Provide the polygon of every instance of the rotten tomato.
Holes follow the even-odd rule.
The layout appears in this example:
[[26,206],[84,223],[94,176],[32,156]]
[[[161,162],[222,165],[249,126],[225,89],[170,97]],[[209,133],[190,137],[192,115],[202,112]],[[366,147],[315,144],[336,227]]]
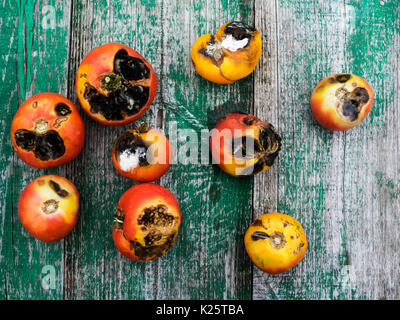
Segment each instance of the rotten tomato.
[[262,48],[261,34],[255,28],[241,22],[235,21],[224,24],[215,35],[206,34],[197,39],[192,48],[191,53],[191,61],[197,73],[207,80],[220,84],[227,84],[232,83],[247,76],[253,72],[261,56]]
[[19,108],[12,122],[11,131],[11,139],[14,149],[19,157],[25,162],[31,166],[38,168],[48,168],[58,166],[71,161],[81,152],[84,142],[84,136],[85,132],[83,122],[77,109],[70,100],[56,93],[39,93],[26,100]]
[[284,272],[288,270],[298,263],[305,255],[307,248],[307,240],[303,229],[300,223],[292,217],[281,213],[268,213],[259,217],[250,225],[245,234],[244,241],[246,250],[253,263],[261,270],[268,273],[275,274]]
[[79,201],[79,195],[74,185],[66,178],[55,175],[47,175],[37,178],[27,185],[21,194],[19,199],[18,210],[20,220],[25,229],[34,237],[39,240],[45,242],[53,242],[58,241],[70,233],[76,224],[77,220]]
[[373,100],[373,91],[367,82],[362,78],[353,74],[348,74],[343,73],[330,76],[324,79],[317,85],[312,94],[311,99],[311,110],[316,120],[324,127],[330,130],[341,131],[347,130],[356,126],[365,118],[372,108]]
[[133,122],[140,118],[150,106],[154,98],[157,87],[157,81],[155,73],[149,62],[137,52],[128,46],[118,43],[110,43],[101,46],[90,52],[84,59],[78,69],[76,83],[77,92],[80,103],[89,116],[105,125],[118,126],[125,125]]
[[150,128],[145,124],[142,124],[124,132],[118,137],[114,144],[112,152],[112,160],[115,168],[121,175],[137,182],[148,182],[156,180],[166,173],[169,169],[172,155],[172,149],[167,138],[157,130]]
[[172,248],[176,241],[181,221],[181,216],[178,202],[170,191],[158,185],[150,183],[143,183],[132,187],[123,194],[118,203],[117,212],[114,216],[114,223],[113,236],[114,242],[117,248],[123,255],[129,259],[137,261],[148,261],[162,256]]
[[254,175],[270,168],[278,155],[281,148],[281,138],[272,125],[257,118],[251,114],[243,113],[229,113],[219,121],[211,132],[210,143],[211,154],[214,160],[224,171],[233,176],[238,177]]

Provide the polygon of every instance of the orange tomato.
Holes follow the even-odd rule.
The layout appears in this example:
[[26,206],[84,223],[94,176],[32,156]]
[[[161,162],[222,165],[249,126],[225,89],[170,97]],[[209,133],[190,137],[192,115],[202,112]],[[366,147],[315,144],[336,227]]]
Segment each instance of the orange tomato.
[[170,166],[172,153],[172,149],[167,138],[157,130],[148,128],[145,124],[140,127],[135,127],[122,133],[115,142],[112,152],[112,160],[115,168],[122,176],[138,182],[148,182],[153,181],[159,178],[167,172]]
[[342,131],[350,129],[356,126],[365,118],[372,108],[373,100],[373,91],[367,82],[360,77],[352,74],[335,74],[324,79],[317,85],[312,94],[310,103],[312,112],[316,120],[324,127],[330,130]]
[[114,243],[121,254],[129,259],[137,261],[148,261],[160,257],[172,248],[176,241],[181,221],[181,215],[178,203],[172,193],[166,189],[158,185],[150,183],[143,183],[132,187],[125,192],[119,200],[117,212],[114,218],[115,222],[113,232]]
[[89,116],[95,120],[105,125],[118,126],[125,125],[133,122],[140,118],[150,106],[154,98],[157,87],[157,81],[155,73],[149,62],[137,52],[131,48],[123,44],[117,43],[108,43],[97,48],[90,52],[84,59],[78,69],[76,81],[76,87],[78,96],[80,103]]
[[287,215],[280,213],[268,213],[259,217],[250,225],[245,234],[244,241],[246,250],[253,263],[261,270],[268,273],[275,274],[284,272],[288,270],[298,263],[305,255],[307,248],[307,240],[303,228],[297,220]]
[[229,113],[219,121],[211,132],[210,143],[211,153],[215,163],[219,165],[222,170],[233,176],[238,177],[253,175],[268,170],[273,164],[281,148],[281,138],[272,125],[257,118],[251,114],[243,113]]
[[29,233],[38,240],[45,242],[53,242],[58,241],[70,233],[76,224],[79,204],[79,195],[74,185],[68,179],[55,175],[46,175],[38,178],[29,183],[20,195],[18,207],[19,218],[22,224]]
[[191,53],[191,61],[197,73],[207,80],[220,84],[227,84],[232,83],[247,76],[253,72],[261,56],[262,46],[261,35],[256,29],[241,22],[234,21],[224,24],[217,32],[214,36],[210,34],[206,34],[197,39],[192,48]]
[[48,168],[58,166],[71,161],[78,156],[82,149],[84,142],[84,138],[85,132],[83,122],[77,109],[70,100],[56,93],[39,93],[26,100],[19,108],[12,122],[11,131],[11,139],[13,147],[17,154],[23,161],[32,166],[38,168]]

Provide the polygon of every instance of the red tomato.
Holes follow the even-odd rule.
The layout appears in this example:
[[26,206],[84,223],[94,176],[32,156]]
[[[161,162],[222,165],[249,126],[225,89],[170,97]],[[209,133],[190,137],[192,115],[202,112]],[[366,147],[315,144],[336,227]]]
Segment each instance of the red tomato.
[[84,142],[84,138],[85,132],[83,122],[77,109],[70,100],[56,93],[39,93],[26,100],[19,108],[13,120],[11,128],[11,138],[12,144],[18,156],[29,165],[38,168],[48,168],[58,166],[71,161],[81,152]]
[[172,248],[176,241],[181,220],[181,216],[178,202],[170,191],[158,185],[150,183],[144,183],[132,187],[125,192],[119,200],[117,212],[114,217],[115,223],[113,231],[113,236],[114,242],[117,248],[123,255],[129,259],[137,261],[148,261],[160,257]]
[[135,127],[122,133],[115,142],[112,153],[112,159],[114,166],[119,173],[123,176],[138,182],[148,182],[153,181],[159,178],[167,172],[170,166],[172,153],[172,149],[167,138],[161,133],[154,129],[149,129],[146,125],[139,127]]
[[265,171],[271,167],[281,148],[281,139],[279,135],[271,124],[262,121],[251,114],[243,113],[230,113],[221,119],[212,131],[210,139],[210,147],[213,159],[224,171],[233,176],[238,177],[253,175]]
[[157,81],[155,73],[152,67],[147,60],[134,50],[128,46],[118,43],[110,43],[101,46],[90,52],[84,59],[78,69],[76,83],[77,92],[80,103],[89,116],[103,124],[107,125],[116,126],[126,125],[135,121],[142,116],[152,103],[157,89]]
[[312,94],[311,99],[311,110],[316,120],[324,127],[330,130],[341,131],[347,130],[356,126],[365,118],[372,108],[373,100],[373,91],[367,82],[362,78],[352,74],[335,74],[324,79],[317,85]]
[[74,185],[68,179],[55,175],[46,175],[38,178],[29,183],[23,191],[19,199],[18,211],[20,220],[22,224],[29,233],[37,239],[44,242],[54,242],[63,238],[70,233],[76,224],[79,204],[79,195]]

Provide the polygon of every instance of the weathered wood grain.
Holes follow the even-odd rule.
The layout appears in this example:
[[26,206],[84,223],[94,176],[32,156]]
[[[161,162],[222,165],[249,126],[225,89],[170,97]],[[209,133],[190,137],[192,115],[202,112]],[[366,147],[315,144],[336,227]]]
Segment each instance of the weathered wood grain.
[[[0,176],[3,181],[0,190],[0,299],[358,299],[400,299],[400,255],[398,251],[400,224],[400,156],[399,127],[400,6],[397,0],[376,1],[310,0],[175,1],[171,0],[63,1],[3,0],[0,15],[0,65],[3,71],[0,82]],[[181,230],[176,246],[161,259],[146,264],[131,262],[120,255],[115,248],[111,236],[112,217],[119,196],[134,183],[116,174],[111,162],[111,148],[117,136],[128,127],[112,128],[100,125],[81,112],[86,126],[86,144],[80,156],[72,163],[50,170],[36,170],[24,164],[13,152],[9,135],[12,119],[20,103],[26,98],[38,92],[51,91],[66,95],[79,106],[75,91],[75,75],[82,58],[95,47],[111,41],[125,42],[145,56],[154,67],[159,81],[158,91],[152,107],[143,119],[173,137],[176,130],[195,129],[198,139],[202,129],[211,129],[220,116],[235,110],[249,111],[275,125],[283,139],[283,149],[273,169],[252,179],[234,179],[212,165],[176,164],[157,182],[171,190],[180,202],[183,218]],[[189,55],[192,44],[203,33],[214,33],[224,22],[238,19],[254,25],[263,33],[263,55],[254,75],[228,86],[215,85],[199,77],[192,68]],[[20,192],[33,178],[46,173],[56,173],[73,180],[81,195],[79,221],[72,233],[61,242],[49,245],[36,241],[23,229],[18,218],[17,205]],[[252,218],[271,211],[279,211],[293,216],[302,223],[309,240],[309,248],[303,262],[283,275],[266,275],[251,265],[243,247],[243,235]],[[366,78],[375,91],[374,109],[361,125],[345,133],[332,133],[320,127],[310,114],[309,99],[313,88],[324,76],[341,71],[351,72]],[[42,285],[44,266],[54,267],[56,281],[54,289],[46,290]],[[181,157],[186,141],[183,137],[173,142]]]
[[[1,166],[3,180],[6,184],[1,188],[5,195],[1,202],[2,219],[1,238],[0,242],[2,250],[1,256],[2,280],[5,281],[4,286],[5,298],[13,299],[62,298],[63,267],[63,242],[47,245],[34,240],[21,225],[18,216],[17,206],[19,195],[24,187],[34,178],[47,172],[63,174],[63,169],[43,170],[36,170],[23,163],[13,152],[9,135],[12,119],[19,105],[26,98],[38,92],[51,91],[66,94],[66,83],[69,30],[69,5],[63,5],[54,1],[44,1],[39,4],[34,1],[5,1],[2,10],[1,33],[1,47],[8,52],[2,53],[1,64],[4,74],[1,80],[1,112],[4,131],[1,134],[2,161]],[[42,271],[45,266],[49,266],[54,271],[55,281],[54,289],[45,290],[42,284]],[[46,13],[45,6],[50,6],[54,11],[53,20],[56,24],[51,26],[42,23]]]
[[[111,147],[116,138],[125,128],[111,128],[102,126],[84,116],[87,131],[86,146],[81,155],[68,169],[83,196],[81,209],[82,216],[73,235],[67,239],[65,262],[66,277],[64,291],[66,298],[178,299],[193,298],[250,298],[251,284],[249,263],[243,259],[245,255],[241,235],[250,218],[251,179],[236,181],[210,165],[202,166],[175,164],[160,182],[175,194],[181,206],[183,221],[180,234],[175,248],[159,260],[145,264],[132,262],[124,258],[116,251],[111,237],[112,215],[119,197],[133,183],[119,176],[114,169],[110,160]],[[69,86],[69,95],[77,102],[75,95],[75,73],[84,55],[97,46],[110,41],[124,42],[145,56],[152,64],[159,79],[158,93],[152,108],[145,119],[169,133],[168,126],[175,122],[178,129],[194,129],[198,131],[208,127],[209,112],[216,109],[221,116],[229,109],[234,108],[229,103],[225,106],[227,95],[233,97],[230,101],[245,110],[249,110],[251,103],[251,78],[229,87],[213,85],[198,77],[191,65],[189,55],[191,46],[197,37],[206,32],[215,32],[219,26],[231,19],[251,19],[251,5],[246,2],[228,6],[227,1],[205,5],[171,1],[151,1],[144,4],[137,1],[108,1],[96,4],[91,1],[77,1],[73,7]],[[243,98],[243,105],[238,104],[238,96]],[[178,147],[182,147],[183,141],[178,141]]]
[[[174,260],[161,259],[159,263],[159,274],[170,274],[169,277],[159,278],[159,286],[165,293],[156,297],[210,299],[249,299],[251,294],[250,264],[245,258],[242,236],[250,219],[251,209],[251,179],[238,180],[227,175],[218,168],[210,165],[187,165],[177,164],[162,181],[178,195],[184,216],[182,231]],[[211,129],[219,118],[233,110],[249,111],[252,106],[252,81],[251,77],[230,86],[215,85],[199,77],[191,65],[189,54],[192,45],[199,36],[205,33],[215,33],[220,26],[226,22],[234,20],[241,20],[252,23],[252,1],[232,1],[182,2],[166,1],[164,7],[164,34],[161,102],[165,108],[166,130],[176,121],[179,129],[193,129],[198,132],[201,127]],[[182,275],[183,281],[176,282],[175,274]],[[177,145],[181,148],[185,141],[180,141]]]
[[[261,115],[278,121],[278,127],[283,137],[284,148],[279,161],[277,188],[275,172],[267,178],[256,177],[253,200],[255,216],[277,210],[293,216],[303,224],[309,240],[309,248],[304,260],[295,268],[281,275],[269,276],[255,269],[253,297],[257,299],[302,299],[399,298],[399,257],[397,245],[399,241],[399,147],[398,80],[399,46],[399,5],[394,1],[366,1],[362,2],[354,1],[276,1],[267,7],[256,1],[256,25],[261,28],[273,44],[265,47],[263,64],[258,70],[255,85],[255,110]],[[345,133],[328,132],[317,124],[310,113],[309,100],[312,90],[321,78],[337,72],[351,72],[366,78],[373,87],[376,97],[372,112],[361,125]]]

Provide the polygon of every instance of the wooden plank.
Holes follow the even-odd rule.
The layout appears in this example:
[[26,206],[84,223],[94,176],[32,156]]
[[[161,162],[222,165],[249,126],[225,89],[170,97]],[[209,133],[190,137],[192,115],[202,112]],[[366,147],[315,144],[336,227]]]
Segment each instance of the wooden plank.
[[[400,9],[396,1],[288,0],[235,2],[230,0],[193,2],[165,0],[138,1],[128,0],[95,2],[82,0],[65,5],[53,0],[42,1],[26,0],[17,2],[4,0],[0,18],[0,65],[4,71],[0,81],[0,118],[3,129],[0,133],[0,176],[4,182],[0,188],[0,299],[258,299],[399,299],[400,257],[398,253],[400,197],[399,86]],[[78,105],[75,90],[75,73],[83,57],[98,45],[113,41],[124,42],[143,54],[152,64],[158,76],[159,86],[155,101],[144,119],[173,137],[174,129],[194,130],[199,138],[202,129],[211,129],[220,116],[235,110],[249,111],[273,124],[282,135],[284,147],[273,169],[252,179],[234,179],[214,166],[176,164],[158,183],[170,189],[181,203],[183,222],[176,247],[161,259],[148,263],[135,263],[124,258],[116,251],[111,237],[112,215],[119,197],[134,183],[116,174],[110,159],[112,145],[116,137],[127,128],[109,128],[96,123],[82,112],[87,131],[86,144],[82,153],[74,162],[52,170],[36,170],[25,165],[13,152],[9,136],[12,117],[22,101],[36,92],[53,91],[66,95]],[[189,56],[191,46],[200,34],[212,33],[228,20],[240,20],[254,24],[263,34],[263,55],[255,75],[228,86],[214,85],[199,77],[192,68]],[[20,192],[33,178],[46,173],[56,173],[67,177],[75,183],[81,195],[81,209],[77,227],[64,241],[50,245],[37,242],[24,230],[18,219],[17,204]],[[252,267],[243,247],[243,235],[251,219],[270,211],[279,211],[294,216],[303,224],[309,240],[309,248],[304,260],[292,270],[281,275],[267,275]],[[309,110],[309,97],[314,86],[325,76],[342,71],[352,72],[367,78],[376,94],[373,111],[361,125],[345,133],[328,132],[316,123]],[[49,269],[55,271],[56,289],[47,290],[41,284]],[[175,144],[182,153],[185,141],[182,137]]]
[[0,210],[1,214],[0,231],[0,271],[2,269],[0,283],[0,299],[7,299],[9,295],[7,290],[9,279],[9,260],[12,255],[12,215],[13,201],[11,192],[13,183],[11,178],[12,168],[12,155],[13,151],[9,137],[9,133],[11,129],[11,124],[12,114],[18,102],[18,91],[16,81],[16,66],[17,38],[18,31],[16,23],[18,15],[16,2],[10,2],[5,4],[1,12],[0,23],[0,65],[4,73],[0,79],[0,89],[1,113],[0,111],[1,127],[5,129],[0,131],[0,177],[4,183],[1,185],[0,200]]
[[[177,249],[173,253],[176,259],[160,259],[158,266],[158,298],[205,299],[249,299],[251,295],[251,283],[250,264],[246,259],[242,236],[250,220],[251,208],[251,179],[237,179],[229,176],[216,167],[209,165],[187,165],[177,164],[162,182],[177,194],[183,213],[183,223]],[[189,54],[192,45],[199,36],[206,33],[215,33],[220,26],[228,21],[239,20],[252,24],[252,1],[228,1],[184,2],[167,1],[164,6],[164,44],[161,86],[162,90],[160,94],[165,112],[166,130],[176,121],[179,129],[191,129],[199,132],[201,128],[212,129],[218,119],[225,114],[234,110],[250,111],[252,107],[252,76],[229,86],[215,85],[199,77],[191,66]],[[180,275],[181,279],[177,281],[176,274]],[[182,147],[184,140],[177,144]]]
[[[3,5],[5,12],[0,24],[2,48],[8,48],[7,52],[2,53],[1,65],[6,77],[2,77],[0,89],[3,97],[1,115],[5,130],[1,134],[1,176],[6,183],[2,185],[1,208],[2,213],[1,236],[1,269],[5,270],[3,278],[5,297],[9,299],[19,299],[62,298],[62,290],[63,270],[62,266],[63,254],[63,242],[52,245],[41,243],[28,234],[19,221],[17,207],[19,196],[23,188],[34,178],[47,172],[62,173],[64,169],[56,170],[38,170],[31,168],[22,162],[13,152],[9,135],[12,119],[19,105],[26,98],[38,92],[51,91],[66,94],[66,82],[67,66],[65,62],[68,55],[69,24],[63,21],[69,21],[69,6],[60,4],[55,1],[45,1],[38,3],[34,1],[9,1]],[[47,289],[42,285],[42,281],[50,272],[54,272],[54,288]],[[55,25],[49,25],[43,22],[43,18],[47,18],[50,13]]]
[[[84,113],[83,117],[86,129],[86,144],[81,154],[68,170],[74,176],[82,194],[81,209],[82,214],[77,226],[77,232],[69,238],[65,253],[65,297],[69,299],[151,299],[154,286],[154,273],[152,264],[136,263],[127,260],[117,252],[112,239],[112,217],[115,212],[117,203],[120,197],[133,183],[119,175],[114,168],[111,161],[111,149],[116,138],[129,127],[113,128],[96,123]],[[159,70],[161,51],[160,3],[150,2],[144,4],[139,1],[106,1],[102,2],[84,1],[76,1],[73,7],[71,45],[69,85],[69,93],[74,102],[78,104],[75,87],[76,72],[84,56],[97,46],[114,41],[124,43],[131,46],[146,57],[153,66],[155,70]],[[146,114],[144,120],[152,120],[154,108]]]
[[399,103],[399,71],[400,5],[393,1],[367,1],[366,3],[348,2],[346,8],[346,14],[352,25],[346,37],[346,57],[349,69],[368,80],[374,90],[375,100],[373,108],[369,116],[360,128],[347,132],[344,138],[345,151],[344,155],[344,168],[345,174],[343,183],[345,195],[343,205],[344,225],[343,236],[345,244],[343,249],[348,255],[352,289],[343,297],[379,299],[398,299],[400,295],[400,256],[398,250],[400,239],[400,221],[398,215],[400,211],[400,145],[399,141],[400,126]]
[[[284,147],[278,163],[278,188],[274,186],[276,180],[274,172],[270,177],[255,179],[254,208],[255,217],[273,209],[292,215],[302,223],[309,240],[309,248],[304,260],[296,267],[288,272],[277,276],[267,275],[255,269],[253,299],[326,299],[399,297],[398,285],[399,280],[398,257],[395,246],[387,243],[398,243],[398,222],[393,222],[393,215],[399,211],[398,188],[398,159],[399,155],[398,138],[398,104],[390,94],[398,85],[398,50],[398,33],[393,30],[398,24],[398,7],[393,3],[381,3],[374,1],[365,1],[362,5],[355,1],[275,1],[274,6],[265,8],[256,2],[256,25],[261,26],[274,43],[267,52],[268,59],[264,60],[255,87],[255,106],[256,112],[272,119],[278,117],[278,128],[283,137]],[[351,72],[364,76],[370,81],[378,95],[373,112],[363,124],[347,133],[332,133],[320,127],[312,117],[309,108],[309,98],[312,90],[319,80],[328,75],[343,71]],[[278,108],[271,110],[262,106],[263,101]],[[273,92],[277,89],[278,94],[264,93],[261,89],[266,87]],[[382,103],[390,111],[383,117]],[[385,60],[386,52],[391,58]]]
[[[82,204],[82,217],[73,236],[69,238],[65,253],[66,269],[65,294],[67,298],[177,299],[192,298],[249,298],[251,284],[249,263],[243,259],[245,255],[241,235],[250,218],[251,179],[237,180],[229,177],[211,165],[203,166],[174,165],[160,182],[175,194],[181,206],[183,217],[181,232],[175,248],[161,259],[146,264],[129,261],[117,253],[111,238],[111,218],[119,197],[133,183],[117,175],[110,161],[111,148],[115,139],[125,128],[111,128],[102,126],[83,116],[87,130],[86,146],[79,158],[69,170],[77,176],[77,183],[85,197]],[[74,5],[71,44],[69,91],[72,97],[74,90],[74,73],[84,55],[100,44],[112,41],[119,41],[130,45],[145,56],[152,64],[159,78],[158,93],[152,108],[146,115],[145,119],[168,133],[168,125],[176,120],[178,129],[193,128],[198,131],[216,120],[210,110],[216,110],[220,117],[234,106],[221,106],[226,100],[227,94],[233,97],[231,103],[236,104],[243,99],[242,110],[248,110],[251,106],[251,77],[230,87],[213,85],[198,77],[191,66],[189,55],[191,45],[201,33],[215,32],[220,25],[232,19],[251,20],[251,3],[246,1],[228,6],[229,2],[201,4],[177,3],[173,1],[150,1],[145,4],[135,1],[115,1],[96,4],[90,1],[79,1]]]

